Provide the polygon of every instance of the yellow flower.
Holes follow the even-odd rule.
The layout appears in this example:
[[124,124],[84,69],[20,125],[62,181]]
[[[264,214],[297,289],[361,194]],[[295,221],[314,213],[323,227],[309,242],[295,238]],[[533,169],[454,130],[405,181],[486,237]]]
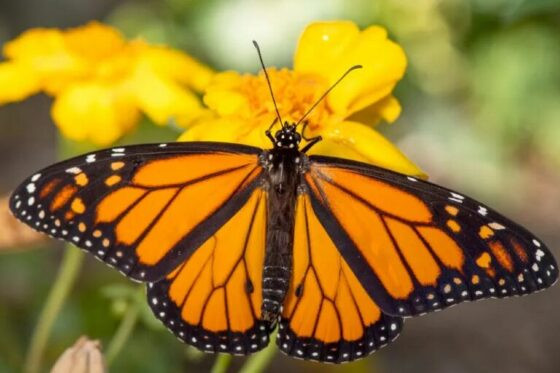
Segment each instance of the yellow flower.
[[206,112],[194,91],[200,92],[209,82],[213,74],[211,70],[184,53],[162,46],[152,46],[141,40],[127,40],[114,28],[94,21],[84,26],[64,31],[56,29],[32,29],[4,45],[3,52],[7,60],[0,63],[0,104],[22,100],[31,95],[42,91],[55,97],[52,112],[53,119],[63,134],[73,140],[88,140],[100,145],[108,145],[133,128],[143,113],[157,124],[164,125],[171,120],[180,125],[185,126]]
[[[267,68],[281,115],[284,121],[297,122],[321,95],[350,67],[357,64],[363,65],[362,69],[354,71],[337,86],[317,107],[308,118],[309,123],[305,135],[309,137],[321,135],[324,139],[310,150],[310,154],[322,154],[363,161],[403,173],[424,177],[424,173],[402,154],[393,144],[371,127],[382,119],[392,123],[400,115],[401,107],[391,93],[405,72],[406,58],[400,46],[388,39],[386,30],[377,26],[371,26],[361,32],[353,22],[322,22],[310,24],[302,34],[295,54],[293,70]],[[216,74],[206,89],[203,98],[204,102],[214,115],[197,121],[180,137],[178,141],[192,141],[197,140],[235,142],[266,148],[272,146],[264,133],[276,116],[274,108],[263,73],[257,75],[241,74],[229,71]]]

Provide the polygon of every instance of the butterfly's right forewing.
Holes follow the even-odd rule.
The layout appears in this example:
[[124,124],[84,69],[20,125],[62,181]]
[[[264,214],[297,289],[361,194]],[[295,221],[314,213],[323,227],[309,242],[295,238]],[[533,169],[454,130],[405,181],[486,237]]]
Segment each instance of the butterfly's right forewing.
[[558,277],[558,267],[551,253],[540,240],[523,228],[482,204],[460,194],[427,182],[361,163],[326,157],[312,156],[310,170],[305,176],[314,210],[350,267],[368,293],[385,313],[394,315],[413,316],[444,308],[467,300],[528,294],[551,286]]

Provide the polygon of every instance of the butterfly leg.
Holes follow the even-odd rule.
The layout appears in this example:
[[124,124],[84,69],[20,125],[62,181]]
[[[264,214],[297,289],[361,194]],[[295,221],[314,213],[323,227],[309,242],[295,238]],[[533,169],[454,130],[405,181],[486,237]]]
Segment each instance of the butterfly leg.
[[277,123],[278,119],[279,118],[275,118],[274,120],[269,127],[265,132],[266,136],[270,139],[273,144],[275,144],[275,140],[271,133],[271,131],[275,124]]
[[318,142],[322,140],[322,137],[320,136],[313,137],[309,138],[305,136],[305,130],[307,127],[309,122],[306,121],[303,126],[301,134],[303,139],[307,141],[307,143],[301,150],[302,153],[306,153],[310,148]]

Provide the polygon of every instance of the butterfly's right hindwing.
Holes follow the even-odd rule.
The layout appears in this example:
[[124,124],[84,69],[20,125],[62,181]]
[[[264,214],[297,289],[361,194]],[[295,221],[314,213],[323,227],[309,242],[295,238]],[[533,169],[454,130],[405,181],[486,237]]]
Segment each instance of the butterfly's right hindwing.
[[310,196],[305,193],[299,196],[296,210],[293,267],[293,275],[279,326],[277,345],[285,353],[294,357],[323,362],[340,363],[362,358],[391,342],[400,334],[403,322],[402,318],[385,314],[372,297],[367,294],[355,273],[351,270],[346,259],[342,256],[315,213],[310,202]]

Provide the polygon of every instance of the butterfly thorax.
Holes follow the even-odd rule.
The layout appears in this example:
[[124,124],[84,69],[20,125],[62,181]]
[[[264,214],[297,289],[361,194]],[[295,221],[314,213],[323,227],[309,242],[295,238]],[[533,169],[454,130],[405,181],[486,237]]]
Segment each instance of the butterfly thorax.
[[306,157],[295,148],[289,148],[275,145],[275,148],[263,153],[263,164],[268,171],[265,183],[268,190],[267,211],[267,225],[266,248],[262,288],[263,293],[262,314],[263,319],[272,321],[277,319],[282,310],[282,305],[288,289],[292,270],[292,252],[294,231],[295,209],[296,196],[301,172],[302,159]]

